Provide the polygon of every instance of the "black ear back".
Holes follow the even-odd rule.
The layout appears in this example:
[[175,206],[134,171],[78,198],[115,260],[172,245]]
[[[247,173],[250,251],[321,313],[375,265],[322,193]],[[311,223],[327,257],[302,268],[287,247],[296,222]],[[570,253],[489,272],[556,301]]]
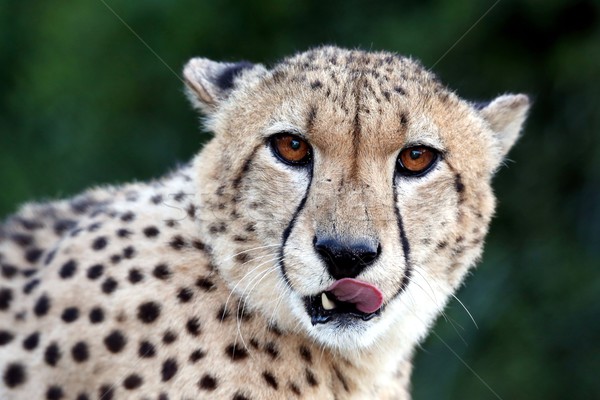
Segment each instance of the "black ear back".
[[232,89],[234,85],[235,78],[240,75],[241,72],[247,69],[252,69],[255,65],[247,61],[241,61],[234,64],[231,64],[227,67],[223,69],[219,75],[215,78],[215,83],[222,91],[226,91]]
[[244,84],[241,79],[246,80],[246,77],[242,77],[242,72],[247,71],[252,76],[248,76],[248,81],[256,79],[267,70],[260,64],[255,64],[245,61],[235,63],[219,62],[204,58],[194,58],[189,60],[184,69],[183,74],[187,88],[187,94],[194,107],[209,115],[218,109],[220,103],[226,99],[237,87]]

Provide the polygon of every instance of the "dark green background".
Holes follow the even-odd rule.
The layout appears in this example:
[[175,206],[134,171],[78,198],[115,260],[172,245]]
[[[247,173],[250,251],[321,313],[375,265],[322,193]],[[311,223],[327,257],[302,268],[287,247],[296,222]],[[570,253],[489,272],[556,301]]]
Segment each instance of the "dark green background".
[[[525,133],[494,182],[500,200],[483,261],[458,294],[479,325],[478,330],[458,302],[452,301],[447,311],[456,328],[442,318],[417,354],[414,381],[414,399],[495,399],[493,392],[469,369],[474,370],[502,399],[599,399],[600,339],[600,112],[600,5],[598,1],[501,1],[473,28],[473,24],[491,7],[494,1],[299,1],[105,0],[177,73],[187,59],[198,54],[220,60],[247,60],[269,63],[285,55],[323,43],[368,49],[385,49],[413,55],[431,67],[463,97],[483,101],[505,92],[526,92],[535,101]],[[0,217],[12,212],[25,200],[68,196],[94,184],[121,182],[155,176],[196,153],[207,135],[198,132],[198,119],[183,97],[181,82],[98,0],[3,1],[0,7]]]

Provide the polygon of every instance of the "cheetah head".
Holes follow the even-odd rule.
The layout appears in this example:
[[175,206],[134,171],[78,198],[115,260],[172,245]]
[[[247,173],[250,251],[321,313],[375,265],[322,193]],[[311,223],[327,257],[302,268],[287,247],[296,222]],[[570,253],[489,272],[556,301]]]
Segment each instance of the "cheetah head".
[[301,332],[332,349],[366,349],[393,336],[409,347],[420,340],[470,268],[478,260],[495,204],[489,181],[517,138],[529,106],[525,95],[503,95],[481,106],[458,98],[415,60],[388,53],[375,53],[323,47],[285,59],[270,69],[250,63],[221,63],[199,58],[191,60],[183,70],[191,102],[206,115],[205,124],[215,135],[194,162],[198,175],[199,230],[209,239],[219,271],[245,306],[261,313],[280,328]]

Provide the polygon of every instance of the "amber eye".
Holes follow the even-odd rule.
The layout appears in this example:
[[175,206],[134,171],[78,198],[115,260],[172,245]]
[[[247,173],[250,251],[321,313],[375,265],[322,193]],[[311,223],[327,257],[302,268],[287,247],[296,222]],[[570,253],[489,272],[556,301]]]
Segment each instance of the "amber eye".
[[295,135],[287,133],[281,133],[272,137],[271,142],[271,146],[274,152],[279,159],[288,164],[295,165],[304,165],[310,163],[312,154],[310,146],[306,141]]
[[436,161],[438,157],[437,151],[425,146],[414,146],[402,150],[398,158],[397,167],[398,172],[405,175],[418,175],[426,173]]

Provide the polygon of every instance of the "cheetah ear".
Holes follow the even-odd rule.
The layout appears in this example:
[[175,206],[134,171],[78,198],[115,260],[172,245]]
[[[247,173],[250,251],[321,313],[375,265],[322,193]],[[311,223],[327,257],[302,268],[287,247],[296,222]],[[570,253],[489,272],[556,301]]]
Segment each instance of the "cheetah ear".
[[530,102],[528,96],[521,94],[510,94],[506,95],[502,95],[493,100],[489,103],[482,106],[476,107],[480,109],[480,114],[489,125],[498,140],[500,148],[500,155],[503,159],[510,149],[516,142],[526,117],[530,106]]
[[204,58],[192,58],[184,67],[183,74],[186,85],[186,93],[191,102],[194,107],[208,115],[212,114],[218,107],[220,103],[227,99],[230,93],[244,81],[252,76],[262,75],[262,72],[266,71],[262,65],[243,61],[236,63],[231,63],[217,62]]

